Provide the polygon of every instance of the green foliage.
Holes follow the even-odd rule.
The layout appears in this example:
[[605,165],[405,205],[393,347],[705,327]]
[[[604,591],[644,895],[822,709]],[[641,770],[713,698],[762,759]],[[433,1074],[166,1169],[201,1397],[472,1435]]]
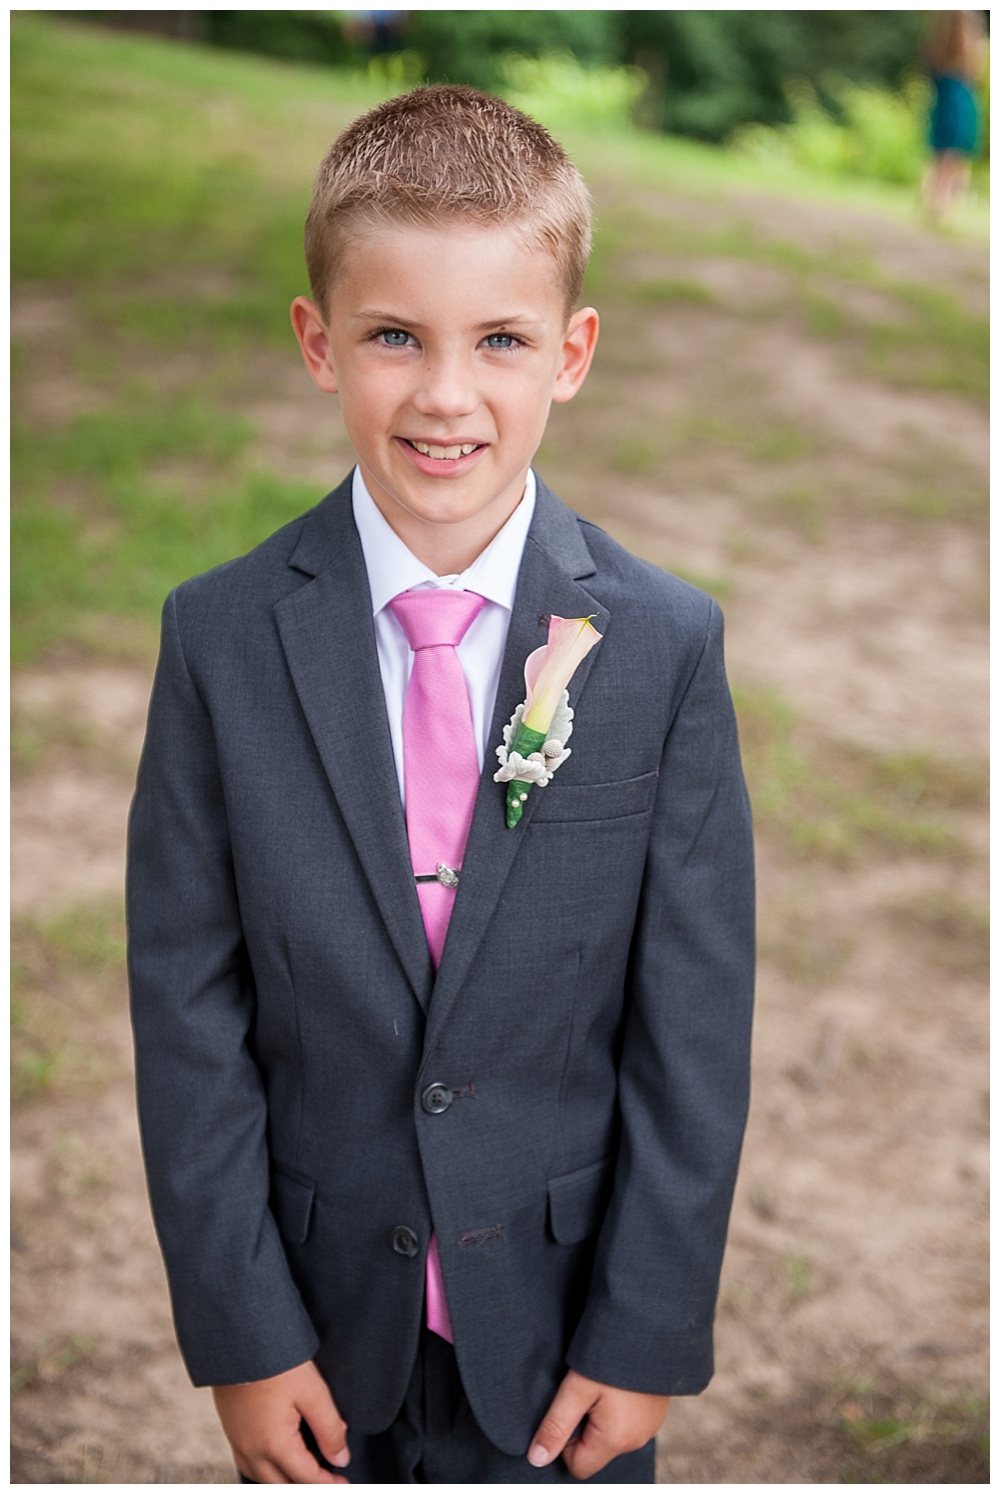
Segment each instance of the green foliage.
[[612,63],[618,60],[618,40],[613,13],[599,10],[523,11],[472,10],[466,11],[411,11],[411,25],[401,38],[402,45],[420,55],[426,80],[469,84],[492,91],[502,91],[509,81],[504,74],[504,60],[508,54],[537,59],[548,53],[568,54],[586,66]]
[[217,46],[272,56],[286,60],[338,67],[356,65],[364,55],[361,46],[346,35],[342,15],[336,12],[294,10],[272,11],[215,10],[204,13],[203,39]]
[[897,84],[905,68],[912,66],[927,13],[910,11],[709,11],[651,10],[621,12],[622,55],[644,67],[652,82],[643,112],[647,124],[712,141],[725,140],[739,125],[754,121],[773,125],[790,118],[786,87],[795,78],[816,82],[833,70],[851,79]]
[[[179,30],[175,13],[158,23],[171,34],[202,38],[218,46],[335,67],[355,65],[374,54],[378,77],[393,74],[385,60],[406,54],[400,77],[407,87],[422,80],[466,83],[497,92],[506,88],[505,60],[510,54],[534,60],[555,52],[575,59],[584,69],[639,64],[648,81],[639,112],[647,126],[718,142],[748,120],[776,124],[790,119],[786,85],[801,78],[818,85],[831,70],[852,80],[896,86],[914,61],[927,14],[919,11],[461,10],[417,10],[375,23],[362,12],[235,10],[185,13],[188,23]],[[117,13],[92,11],[91,18],[108,21]]]
[[585,68],[569,54],[549,52],[536,59],[509,53],[499,64],[505,86],[505,93],[511,102],[558,134],[567,131],[628,131],[632,126],[632,112],[644,88],[644,76],[634,68],[597,66]]
[[857,84],[844,79],[825,79],[825,90],[835,112],[824,106],[814,88],[800,79],[789,87],[790,123],[774,127],[758,124],[745,126],[735,137],[736,146],[749,155],[774,164],[793,164],[808,170],[913,185],[919,182],[927,159],[927,123],[930,89],[927,79],[913,75],[899,91],[875,84]]

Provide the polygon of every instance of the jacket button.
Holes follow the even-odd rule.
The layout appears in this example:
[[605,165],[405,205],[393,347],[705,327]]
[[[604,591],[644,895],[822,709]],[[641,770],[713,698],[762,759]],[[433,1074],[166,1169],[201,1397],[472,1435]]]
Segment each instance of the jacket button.
[[447,1085],[440,1083],[432,1083],[423,1090],[421,1097],[421,1105],[426,1113],[434,1115],[443,1113],[451,1106],[454,1096],[452,1091]]
[[407,1226],[396,1226],[392,1232],[391,1240],[393,1249],[397,1254],[411,1259],[418,1253],[419,1244],[416,1234]]

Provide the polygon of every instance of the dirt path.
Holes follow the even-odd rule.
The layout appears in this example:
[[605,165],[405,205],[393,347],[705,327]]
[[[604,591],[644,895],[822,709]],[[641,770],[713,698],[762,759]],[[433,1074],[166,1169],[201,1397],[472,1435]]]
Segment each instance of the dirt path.
[[[648,558],[704,582],[721,597],[758,817],[761,949],[753,1108],[725,1268],[717,1336],[718,1373],[707,1393],[673,1406],[662,1439],[661,1482],[981,1482],[986,1376],[985,563],[979,494],[985,479],[987,424],[983,406],[957,394],[889,382],[861,360],[858,338],[824,339],[801,318],[785,271],[744,259],[664,253],[622,256],[621,281],[668,277],[704,284],[709,295],[638,311],[626,298],[607,307],[603,359],[582,399],[557,412],[538,465],[564,498]],[[133,1105],[119,927],[124,827],[149,685],[149,667],[56,655],[15,678],[14,900],[19,977],[14,1138],[15,1481],[230,1482],[234,1474],[206,1392],[190,1389],[174,1344],[165,1287],[144,1194]],[[896,223],[744,197],[712,206],[719,223],[735,214],[814,250],[861,235],[894,275],[945,286],[974,301],[985,284],[985,253]],[[261,368],[250,405],[264,462],[329,486],[348,464],[342,434],[291,358]],[[42,409],[47,323],[34,307],[38,358],[25,372]],[[671,199],[669,212],[701,224],[705,205]],[[856,325],[887,311],[861,291]],[[68,411],[81,403],[69,387],[59,395]]]

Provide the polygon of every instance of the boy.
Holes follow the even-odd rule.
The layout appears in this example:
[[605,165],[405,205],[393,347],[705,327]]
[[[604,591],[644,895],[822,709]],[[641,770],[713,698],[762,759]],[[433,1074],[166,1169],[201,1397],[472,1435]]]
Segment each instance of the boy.
[[[210,1385],[241,1476],[256,1482],[653,1482],[655,1436],[671,1394],[697,1394],[710,1379],[713,1306],[746,1109],[753,936],[750,824],[722,658],[720,612],[704,594],[630,555],[562,506],[530,469],[552,402],[573,398],[594,356],[597,312],[576,307],[589,246],[589,206],[580,176],[544,129],[500,101],[461,87],[423,88],[372,110],[338,138],[320,171],[305,233],[313,299],[296,299],[291,315],[309,373],[322,390],[338,393],[359,466],[317,507],[244,557],[181,586],[165,604],[163,640],[130,828],[130,966],[141,1120],[153,1208],[168,1270],[179,1337],[193,1381]],[[573,754],[513,789],[512,827],[495,771],[504,726],[525,698],[524,660],[547,641],[551,619],[588,619],[599,636],[569,682]]]

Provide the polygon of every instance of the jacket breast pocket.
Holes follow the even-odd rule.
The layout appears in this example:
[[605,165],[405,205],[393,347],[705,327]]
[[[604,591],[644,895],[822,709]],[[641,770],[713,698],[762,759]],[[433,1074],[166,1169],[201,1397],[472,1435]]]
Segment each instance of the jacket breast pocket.
[[534,809],[532,823],[559,822],[581,822],[630,817],[648,812],[653,807],[659,776],[658,770],[629,779],[597,784],[560,784],[557,775],[553,782],[535,791],[538,801]]
[[610,1160],[604,1160],[548,1181],[549,1224],[554,1239],[560,1244],[572,1244],[581,1242],[597,1230],[602,1221],[613,1179],[613,1168]]
[[272,1172],[270,1206],[282,1237],[291,1243],[303,1244],[307,1239],[312,1218],[315,1198],[315,1184],[298,1175],[293,1175],[288,1171],[276,1169]]

